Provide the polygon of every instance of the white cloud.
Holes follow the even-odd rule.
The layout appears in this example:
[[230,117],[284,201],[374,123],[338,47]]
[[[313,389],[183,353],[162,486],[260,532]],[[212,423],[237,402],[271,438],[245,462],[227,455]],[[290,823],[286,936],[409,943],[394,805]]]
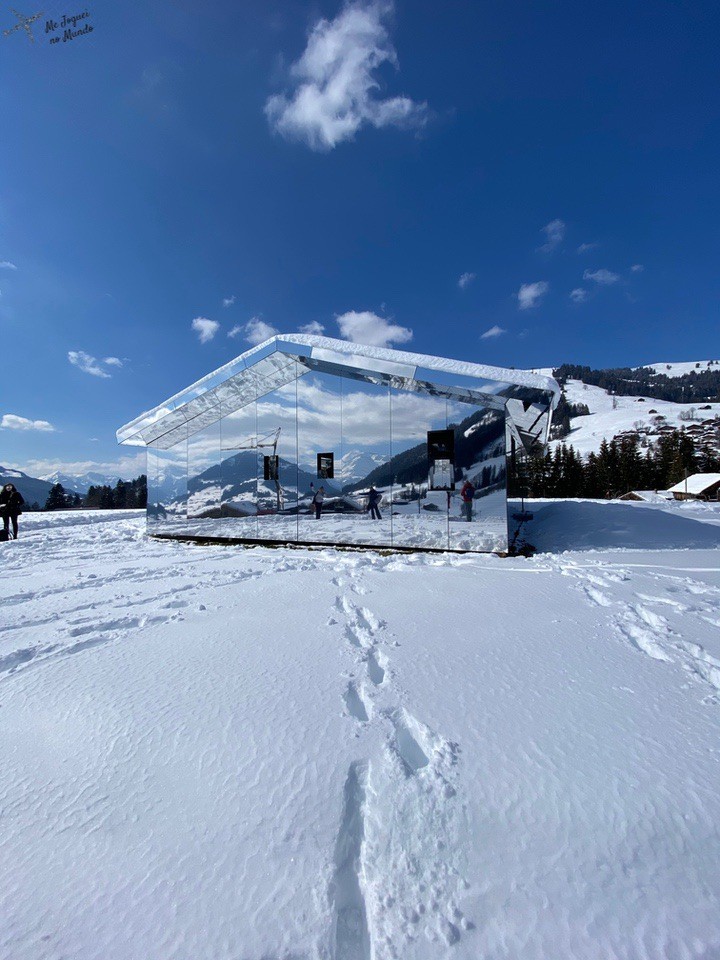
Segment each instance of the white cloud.
[[[250,404],[230,414],[223,422],[223,446],[237,449],[262,428],[283,426],[278,449],[280,455],[294,461],[298,450],[300,464],[312,464],[318,451],[337,449],[340,432],[340,386],[329,390],[327,379],[310,374],[274,391],[254,404]],[[365,447],[377,450],[379,444],[389,446],[388,405],[387,392],[372,386],[347,381],[342,387],[342,430],[344,451]],[[469,414],[466,405],[441,398],[401,391],[393,399],[392,436],[393,453],[425,440],[428,425],[444,426],[447,419],[458,423]],[[217,440],[203,432],[189,438],[188,454],[194,469],[217,462],[218,454]],[[297,390],[297,434],[295,430],[295,408]]]
[[82,351],[68,351],[68,361],[84,372],[100,378],[110,378],[111,376],[107,371],[103,370],[100,364],[102,362]]
[[391,323],[370,311],[349,311],[336,318],[342,336],[346,339],[356,343],[372,346],[386,347],[394,343],[405,343],[411,340],[413,336],[412,330]]
[[219,322],[206,318],[198,317],[192,320],[191,327],[198,335],[201,344],[207,343],[214,338],[220,326]]
[[278,335],[280,331],[258,317],[253,317],[242,329],[246,340],[253,345],[257,345],[274,336]]
[[14,469],[22,470],[30,476],[37,477],[47,476],[56,472],[72,475],[82,475],[89,472],[95,472],[105,475],[131,479],[146,473],[146,455],[144,451],[124,457],[114,461],[104,462],[91,460],[71,462],[67,461],[33,459],[21,464],[11,464]]
[[644,270],[644,265],[640,264],[635,264],[631,266],[631,272],[636,273],[643,272]]
[[230,331],[228,331],[227,336],[231,338],[234,338],[238,336],[242,333],[244,329],[244,325],[240,324],[237,324],[232,327]]
[[12,414],[4,414],[0,423],[0,428],[13,430],[28,431],[54,432],[55,428],[48,421],[42,420],[32,420]]
[[587,242],[579,245],[577,249],[577,254],[582,254],[596,249],[600,246],[598,242]]
[[123,361],[119,357],[110,357],[106,357],[103,361],[106,365],[118,367],[123,367]]
[[565,234],[566,224],[560,219],[554,219],[544,226],[541,230],[546,236],[546,242],[539,248],[542,252],[551,253],[562,241]]
[[274,95],[266,101],[265,113],[273,129],[285,137],[302,141],[316,151],[330,150],[343,140],[351,140],[362,126],[369,124],[377,128],[392,126],[409,128],[421,126],[426,120],[427,107],[404,96],[383,99],[376,96],[381,83],[373,74],[385,63],[398,67],[397,56],[383,21],[394,10],[391,0],[358,0],[346,5],[334,20],[321,19],[313,27],[303,54],[290,70],[294,85],[289,95]]
[[591,280],[600,285],[611,285],[615,283],[620,279],[619,275],[603,268],[595,271],[585,270],[583,276],[583,280]]
[[588,294],[587,290],[583,288],[575,288],[570,292],[569,297],[576,303],[581,303],[587,300]]
[[299,332],[304,334],[321,336],[324,333],[325,327],[317,321],[313,321],[300,327]]
[[17,266],[13,263],[9,261],[0,261],[0,269],[17,270]]
[[522,284],[516,295],[519,303],[519,308],[523,310],[535,307],[538,303],[541,297],[545,295],[549,289],[549,285],[545,280],[526,284]]
[[223,298],[222,303],[223,307],[227,308],[227,307],[231,306],[236,302],[236,298],[234,294],[229,297]]
[[[334,390],[328,389],[327,381],[320,377],[309,375],[275,391],[258,402],[256,411],[254,405],[247,406],[229,415],[224,423],[223,443],[229,446],[238,445],[257,432],[259,424],[295,423],[295,398],[297,389],[297,415],[300,462],[312,461],[318,450],[337,448],[339,433],[339,387]],[[377,447],[380,436],[388,437],[388,394],[375,388],[349,382],[342,387],[342,430],[345,449],[359,447]],[[425,440],[428,424],[445,424],[446,418],[458,422],[468,415],[464,404],[450,401],[440,398],[400,391],[393,398],[392,436],[394,452],[398,452],[395,444],[410,445]],[[209,460],[217,456],[217,442],[197,434],[196,440],[190,439],[193,462],[207,450]],[[283,430],[279,450],[283,456],[282,443],[290,443],[290,459],[294,459],[295,432]]]
[[458,281],[458,285],[461,289],[465,289],[476,277],[476,274],[471,272],[466,272],[461,275]]
[[480,338],[483,339],[488,339],[497,337],[501,335],[507,331],[496,324],[483,333]]

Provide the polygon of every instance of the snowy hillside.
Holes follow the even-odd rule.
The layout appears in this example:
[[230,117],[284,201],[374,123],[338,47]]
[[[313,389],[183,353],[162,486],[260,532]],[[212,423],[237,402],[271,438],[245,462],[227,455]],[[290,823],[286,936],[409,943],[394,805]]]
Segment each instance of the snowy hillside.
[[[691,432],[720,415],[720,403],[714,403],[697,405],[674,403],[655,399],[629,396],[612,396],[602,388],[586,384],[576,380],[568,380],[565,386],[565,394],[569,403],[587,405],[591,415],[574,418],[571,422],[572,429],[569,435],[559,442],[570,444],[584,456],[593,451],[597,452],[603,439],[609,440],[625,432],[638,431],[649,442],[655,441],[667,428],[685,428]],[[694,420],[685,419],[692,414]]]
[[664,362],[647,364],[635,369],[645,369],[654,370],[657,374],[661,374],[671,378],[675,378],[692,373],[698,374],[707,370],[720,369],[720,361],[716,359],[714,360],[691,361],[675,362]]
[[544,551],[531,560],[475,555],[401,555],[320,550],[202,548],[145,540],[141,513],[40,514],[24,517],[18,542],[0,545],[3,567],[0,688],[4,748],[0,800],[5,825],[0,862],[0,957],[16,960],[281,960],[550,960],[639,960],[720,955],[720,800],[717,755],[720,727],[720,515],[713,505],[648,505],[571,501],[536,503],[529,535]]

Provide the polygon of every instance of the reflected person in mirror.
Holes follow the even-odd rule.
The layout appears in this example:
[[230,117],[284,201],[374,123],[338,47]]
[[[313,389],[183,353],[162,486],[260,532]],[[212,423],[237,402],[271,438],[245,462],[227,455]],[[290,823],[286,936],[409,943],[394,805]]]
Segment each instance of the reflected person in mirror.
[[475,488],[468,478],[466,478],[460,492],[462,507],[465,517],[468,522],[472,522],[473,501],[475,494]]
[[312,502],[314,506],[316,520],[320,519],[322,510],[322,506],[325,498],[324,487],[320,486],[313,496]]
[[368,500],[367,511],[369,511],[373,520],[381,520],[382,518],[379,509],[379,505],[382,499],[381,495],[374,486],[371,486],[368,493]]

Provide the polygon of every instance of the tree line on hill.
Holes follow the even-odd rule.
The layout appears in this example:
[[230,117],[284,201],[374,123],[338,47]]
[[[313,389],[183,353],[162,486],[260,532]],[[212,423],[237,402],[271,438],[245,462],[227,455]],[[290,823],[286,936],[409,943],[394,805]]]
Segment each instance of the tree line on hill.
[[573,403],[569,402],[563,389],[560,399],[556,408],[553,412],[552,419],[550,437],[551,440],[560,440],[567,436],[571,430],[571,419],[576,417],[590,415],[589,407],[583,403]]
[[655,445],[643,455],[637,438],[630,436],[603,441],[598,452],[583,458],[571,445],[559,444],[554,451],[544,450],[516,460],[515,464],[510,463],[508,492],[510,496],[543,497],[583,497],[600,499],[618,496],[633,490],[666,490],[687,476],[700,472],[720,473],[720,455],[706,445],[697,449],[690,436],[677,430],[660,437]]
[[579,380],[587,384],[597,386],[617,395],[650,397],[655,399],[681,403],[720,401],[720,361],[710,361],[708,368],[694,370],[687,374],[671,378],[659,369],[651,368],[619,368],[596,370],[586,366],[563,364],[552,372],[562,386],[568,379]]
[[[66,492],[62,484],[57,483],[52,486],[43,510],[56,510],[74,508],[101,509],[141,509],[147,506],[147,475],[141,475],[130,481],[119,480],[115,486],[105,485],[91,486],[84,498],[76,493]],[[32,504],[29,509],[41,509],[37,504]]]

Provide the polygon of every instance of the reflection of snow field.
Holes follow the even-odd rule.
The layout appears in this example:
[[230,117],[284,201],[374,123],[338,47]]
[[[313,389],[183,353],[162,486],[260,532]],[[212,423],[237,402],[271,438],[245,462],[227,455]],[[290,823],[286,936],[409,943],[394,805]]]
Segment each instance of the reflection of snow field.
[[[318,521],[310,514],[283,515],[269,514],[260,516],[185,519],[182,515],[167,516],[162,520],[149,519],[148,532],[201,537],[271,540],[294,542],[316,542],[338,544],[412,547],[430,549],[450,549],[485,552],[503,551],[507,549],[507,524],[504,491],[497,491],[473,502],[473,522],[466,522],[457,493],[451,498],[450,509],[424,510],[420,501],[397,505],[381,504],[382,521],[372,520],[367,512],[345,514],[324,512]],[[440,496],[446,503],[446,496],[443,492]]]

